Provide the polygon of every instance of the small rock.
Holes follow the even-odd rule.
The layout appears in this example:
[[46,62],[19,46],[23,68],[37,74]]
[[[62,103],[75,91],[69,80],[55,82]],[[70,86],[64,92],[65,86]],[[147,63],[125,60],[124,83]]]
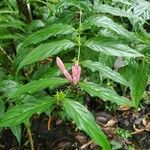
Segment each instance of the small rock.
[[64,149],[69,148],[71,147],[71,142],[61,142],[58,144],[58,148],[62,149],[66,148]]
[[81,135],[77,135],[75,138],[82,144],[86,143],[87,141],[85,136]]

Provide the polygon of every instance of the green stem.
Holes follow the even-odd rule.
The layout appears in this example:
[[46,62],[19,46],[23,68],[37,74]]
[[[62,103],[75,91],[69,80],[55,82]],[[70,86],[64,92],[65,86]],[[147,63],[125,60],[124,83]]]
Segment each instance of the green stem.
[[80,58],[80,53],[81,41],[81,37],[80,33],[81,25],[82,15],[82,11],[80,9],[79,16],[80,14],[79,23],[79,30],[78,43],[78,62]]

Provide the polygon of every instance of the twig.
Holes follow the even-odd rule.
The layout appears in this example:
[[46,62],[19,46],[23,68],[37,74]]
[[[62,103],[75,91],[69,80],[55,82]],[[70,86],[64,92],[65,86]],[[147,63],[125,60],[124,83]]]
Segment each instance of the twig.
[[85,144],[80,147],[81,150],[86,148],[88,146],[94,142],[92,140],[90,141],[89,142]]
[[51,128],[51,118],[50,116],[47,124],[47,127],[49,131]]
[[29,127],[27,127],[27,131],[29,140],[31,146],[31,150],[34,150],[34,145],[32,135],[31,131]]

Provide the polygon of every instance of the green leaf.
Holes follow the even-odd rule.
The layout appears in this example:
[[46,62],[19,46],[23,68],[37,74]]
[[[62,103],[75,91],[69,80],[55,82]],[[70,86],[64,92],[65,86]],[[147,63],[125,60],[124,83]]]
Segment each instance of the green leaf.
[[124,44],[118,42],[118,41],[107,38],[94,38],[89,40],[85,43],[85,47],[86,46],[93,50],[98,52],[102,52],[107,55],[117,56],[128,57],[142,57],[143,55],[131,48]]
[[0,14],[17,14],[18,12],[19,11],[14,11],[8,10],[4,9],[6,10],[0,10]]
[[100,145],[104,150],[110,150],[111,148],[109,143],[105,135],[97,124],[94,118],[90,112],[84,106],[77,102],[69,99],[64,99],[63,102],[63,106],[65,109],[65,110],[71,119],[72,118],[75,123],[78,127],[80,129],[86,132],[96,144]]
[[19,44],[17,48],[18,50],[23,48],[32,44],[36,44],[42,41],[44,41],[49,38],[49,37],[59,35],[57,34],[67,35],[65,34],[75,33],[75,29],[72,27],[68,25],[60,24],[54,24],[52,25],[47,27],[37,31],[38,32],[35,32],[26,38],[23,42]]
[[[42,78],[46,78],[57,77],[61,75],[61,72],[57,66],[55,66],[53,67],[48,64],[49,65],[44,65],[43,67],[43,65],[39,67],[37,71],[36,70],[32,77],[32,79],[36,80]],[[65,63],[65,66],[67,70],[71,70],[71,68],[73,64],[71,63]]]
[[0,116],[1,118],[4,114],[5,110],[5,105],[0,96]]
[[85,24],[84,22],[81,28],[81,30],[83,30],[91,28],[91,26],[96,25],[94,26],[106,28],[111,30],[118,34],[120,36],[124,36],[122,37],[128,38],[132,40],[135,39],[135,36],[121,25],[120,25],[116,23],[111,19],[105,16],[100,17],[101,16],[96,17],[92,17],[85,21]]
[[[39,28],[45,27],[45,25],[43,21],[41,20],[32,20],[32,22],[28,25],[27,26],[27,30],[31,31],[36,30]],[[35,34],[34,32],[33,34]],[[30,34],[30,36],[31,36],[31,35]]]
[[104,13],[108,13],[114,15],[115,16],[126,17],[131,18],[135,18],[136,16],[131,13],[133,12],[129,12],[116,7],[113,7],[109,5],[101,4],[102,5],[98,5],[94,6],[94,10],[98,12]]
[[17,40],[23,37],[21,37],[21,34],[12,34],[14,35],[10,34],[6,34],[8,35],[4,35],[0,36],[0,39],[5,40],[6,39],[10,39]]
[[145,21],[150,19],[150,2],[143,0],[139,1],[136,1],[133,5],[132,7],[133,13],[134,14],[137,16],[142,17]]
[[113,89],[105,88],[100,86],[100,85],[90,82],[80,82],[80,84],[79,85],[82,90],[84,90],[92,96],[96,96],[100,98],[105,101],[106,100],[108,100],[112,102],[117,104],[118,105],[125,105],[132,106],[131,100],[130,102],[127,98],[119,96]]
[[128,82],[117,72],[106,66],[99,62],[93,62],[89,60],[87,60],[80,63],[85,67],[86,67],[92,70],[93,72],[98,71],[105,77],[107,77],[115,81],[124,85],[128,86]]
[[10,98],[13,98],[21,96],[23,94],[27,93],[31,94],[38,91],[42,90],[48,87],[53,88],[57,87],[66,83],[67,83],[67,80],[60,78],[49,78],[51,79],[45,78],[47,79],[43,79],[32,81],[29,83],[25,85],[23,85],[20,87],[14,92],[9,95]]
[[11,28],[20,29],[21,31],[25,31],[23,27],[19,25],[9,22],[10,23],[6,23],[0,24],[0,29],[7,28]]
[[75,46],[75,43],[71,41],[65,39],[63,40],[57,41],[44,44],[41,44],[41,45],[37,47],[26,56],[22,61],[19,66],[17,70],[19,71],[19,70],[25,66],[33,63],[44,59],[50,57],[48,56],[52,56],[58,53],[63,50],[66,50]]
[[75,6],[76,7],[80,10],[86,11],[87,14],[89,11],[91,11],[91,4],[89,0],[84,1],[86,0],[79,0],[81,1],[77,0],[63,0],[65,1],[67,5],[71,6]]
[[143,63],[140,67],[139,65],[136,71],[135,71],[130,80],[130,83],[131,87],[130,85],[131,92],[131,96],[134,103],[135,107],[138,107],[140,101],[145,90],[148,83],[148,71],[149,69],[147,64]]
[[10,80],[2,80],[4,81],[0,82],[0,93],[1,91],[4,95],[5,96],[7,97],[8,95],[14,92],[16,91],[14,90],[17,90],[19,86],[19,85],[16,81]]
[[21,125],[17,125],[12,127],[11,126],[11,131],[12,131],[16,138],[20,145],[21,143]]
[[0,127],[10,127],[18,125],[24,122],[29,119],[32,115],[39,112],[43,112],[44,111],[50,107],[53,107],[55,101],[54,100],[52,97],[42,97],[44,98],[36,99],[31,99],[27,102],[23,104],[15,106],[8,110],[0,120]]

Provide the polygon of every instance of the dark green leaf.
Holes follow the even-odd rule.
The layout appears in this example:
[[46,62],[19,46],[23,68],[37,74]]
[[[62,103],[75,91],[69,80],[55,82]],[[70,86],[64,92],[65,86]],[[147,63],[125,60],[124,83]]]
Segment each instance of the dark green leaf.
[[75,46],[75,43],[71,41],[64,39],[66,40],[62,40],[49,43],[43,44],[41,44],[41,45],[37,47],[32,51],[23,59],[18,68],[18,71],[25,66],[31,64],[40,60],[42,60],[49,57],[50,56],[52,56],[58,53],[63,50],[66,50]]
[[111,19],[105,16],[100,17],[100,16],[96,17],[93,17],[89,18],[85,23],[84,22],[81,28],[81,30],[84,30],[89,28],[94,25],[98,27],[108,28],[109,29],[117,33],[117,34],[130,39],[133,40],[131,39],[135,39],[134,35],[126,29],[121,25],[120,25],[116,23]]
[[113,7],[109,5],[101,4],[102,5],[98,5],[94,6],[95,11],[105,13],[107,13],[117,16],[131,18],[135,18],[136,16],[131,13],[133,12],[129,12],[116,7]]
[[5,107],[4,103],[1,98],[0,96],[0,117],[2,117],[3,116],[5,111]]
[[63,34],[64,35],[69,34],[75,32],[75,29],[72,27],[68,25],[60,24],[54,24],[52,25],[47,27],[37,31],[38,32],[35,32],[28,37],[21,43],[19,44],[17,48],[18,50],[23,48],[31,44],[36,44],[47,39],[52,36],[55,36],[59,34]]
[[117,72],[106,66],[99,62],[93,62],[89,60],[85,60],[87,61],[81,62],[81,63],[83,66],[88,68],[92,70],[93,72],[98,71],[105,77],[107,77],[115,81],[124,85],[128,85],[128,82]]
[[20,87],[14,92],[9,95],[10,98],[18,97],[22,95],[22,94],[29,93],[29,94],[39,91],[48,87],[53,88],[57,87],[66,83],[67,83],[67,80],[60,78],[45,78],[47,79],[42,79],[34,81],[32,81],[29,83],[25,85],[23,85]]
[[21,125],[18,125],[14,126],[10,128],[13,133],[14,134],[16,138],[20,145],[21,143]]
[[18,12],[19,11],[14,11],[8,10],[4,9],[6,10],[0,10],[0,14],[17,14]]
[[148,69],[149,69],[147,64],[144,63],[140,66],[139,66],[132,76],[130,80],[130,83],[131,87],[130,85],[131,92],[131,96],[134,103],[135,107],[138,107],[139,103],[146,88],[148,80]]
[[108,100],[119,105],[127,105],[132,106],[131,100],[130,102],[127,98],[119,96],[113,89],[105,88],[100,86],[100,85],[92,83],[93,82],[82,82],[78,85],[80,86],[82,90],[84,90],[92,96],[96,96],[100,98],[105,101],[106,100]]
[[[33,74],[33,79],[36,80],[40,78],[46,78],[57,77],[61,75],[61,73],[58,67],[56,66],[53,67],[48,64],[48,65],[43,66],[43,65],[39,67],[37,71]],[[67,70],[71,70],[72,64],[70,63],[65,63],[66,68]]]
[[0,29],[7,28],[11,28],[20,29],[21,31],[25,31],[24,28],[19,25],[15,24],[14,24],[10,22],[11,23],[6,23],[0,24]]
[[63,105],[66,111],[70,118],[72,118],[74,122],[75,122],[79,129],[80,129],[86,132],[96,144],[100,145],[104,150],[109,150],[111,149],[108,141],[105,135],[100,128],[96,123],[95,119],[94,118],[90,112],[84,106],[77,102],[69,99],[64,99],[63,101]]
[[29,119],[32,115],[39,112],[43,112],[44,111],[50,107],[53,107],[55,101],[54,100],[52,97],[44,97],[40,99],[29,99],[31,100],[27,102],[27,103],[15,106],[8,110],[0,120],[0,127],[10,127],[18,125],[24,122]]
[[112,40],[108,38],[94,38],[90,40],[85,43],[85,47],[86,46],[90,48],[95,51],[100,52],[102,52],[106,54],[107,55],[117,56],[128,57],[142,57],[143,55],[131,48],[124,44],[117,42],[119,41]]

